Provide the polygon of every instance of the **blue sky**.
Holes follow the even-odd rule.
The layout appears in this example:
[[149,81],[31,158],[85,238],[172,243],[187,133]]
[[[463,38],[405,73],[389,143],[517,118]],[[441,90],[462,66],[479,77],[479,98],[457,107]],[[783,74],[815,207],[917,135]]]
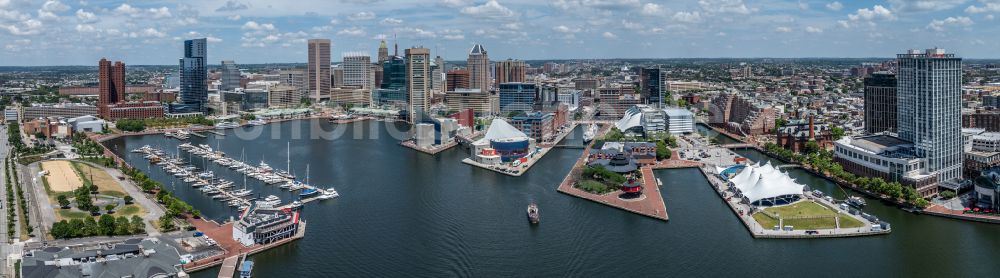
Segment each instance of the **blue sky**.
[[210,63],[233,59],[239,63],[304,62],[307,38],[331,38],[335,61],[346,51],[366,51],[374,55],[380,38],[396,38],[401,48],[423,46],[450,60],[462,60],[475,42],[486,45],[492,59],[646,58],[707,57],[889,57],[908,48],[943,47],[962,56],[973,58],[1000,58],[1000,7],[1000,0],[884,0],[880,1],[774,0],[696,0],[674,1],[638,0],[306,0],[284,1],[250,0],[148,1],[0,0],[0,66],[27,65],[92,65],[103,56],[131,64],[177,64],[183,39],[208,37]]

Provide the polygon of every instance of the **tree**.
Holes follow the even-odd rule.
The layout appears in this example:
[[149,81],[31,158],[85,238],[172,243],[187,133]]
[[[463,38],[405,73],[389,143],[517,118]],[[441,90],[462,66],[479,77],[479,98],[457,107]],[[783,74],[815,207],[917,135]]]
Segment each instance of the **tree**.
[[98,222],[100,234],[103,235],[111,236],[115,234],[115,230],[116,222],[115,218],[107,214],[103,214],[99,219]]
[[134,215],[133,217],[132,215],[130,227],[132,234],[140,234],[145,232],[145,224],[143,220],[138,216]]
[[110,214],[110,213],[114,213],[114,208],[115,210],[116,206],[115,204],[109,204],[105,206],[105,210]]
[[89,209],[90,213],[95,216],[100,214],[99,209],[97,206],[90,206]]
[[658,160],[662,160],[670,157],[670,151],[666,146],[666,144],[662,141],[657,141],[656,144],[656,156]]
[[813,140],[809,140],[805,145],[803,151],[807,154],[812,154],[817,152],[821,149],[817,141]]
[[164,214],[159,220],[159,224],[161,232],[162,231],[170,231],[175,229],[175,227],[173,223],[173,216],[172,216],[168,214]]
[[70,202],[66,196],[64,195],[59,195],[57,198],[60,208],[64,209],[68,209],[70,206]]
[[122,216],[120,216],[116,218],[115,230],[115,234],[118,235],[127,235],[132,234],[132,231],[130,222],[127,217]]
[[88,236],[99,235],[101,230],[100,231],[100,227],[97,222],[93,217],[86,217],[84,221],[84,226],[83,233],[80,234],[83,236]]
[[126,205],[127,204],[132,204],[133,200],[134,200],[133,197],[129,196],[125,196],[123,199]]
[[831,134],[833,138],[833,140],[838,140],[842,138],[845,134],[845,130],[841,127],[833,127],[831,130]]

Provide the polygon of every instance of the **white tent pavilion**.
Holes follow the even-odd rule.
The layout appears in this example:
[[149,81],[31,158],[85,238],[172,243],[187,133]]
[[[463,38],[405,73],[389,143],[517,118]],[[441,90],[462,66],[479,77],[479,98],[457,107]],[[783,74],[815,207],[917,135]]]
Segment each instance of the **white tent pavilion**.
[[804,192],[804,185],[798,183],[787,174],[775,168],[769,162],[761,167],[758,163],[746,167],[738,174],[728,180],[751,204],[762,205],[774,205],[791,203],[801,198]]

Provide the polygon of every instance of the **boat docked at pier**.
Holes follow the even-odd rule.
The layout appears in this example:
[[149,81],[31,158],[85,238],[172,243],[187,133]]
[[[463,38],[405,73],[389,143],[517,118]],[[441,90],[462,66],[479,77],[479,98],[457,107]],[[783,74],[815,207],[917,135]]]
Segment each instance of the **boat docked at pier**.
[[596,135],[597,131],[597,125],[595,124],[590,124],[586,130],[584,131],[583,138],[584,143],[588,143],[593,140]]

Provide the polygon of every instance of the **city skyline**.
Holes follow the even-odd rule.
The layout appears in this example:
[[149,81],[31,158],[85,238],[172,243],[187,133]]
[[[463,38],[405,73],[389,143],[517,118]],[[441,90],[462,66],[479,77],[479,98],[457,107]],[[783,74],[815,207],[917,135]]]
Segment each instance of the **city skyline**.
[[5,66],[56,65],[88,65],[101,57],[117,57],[134,65],[168,65],[180,55],[177,46],[185,39],[206,38],[211,46],[213,61],[234,60],[242,64],[305,62],[307,39],[332,39],[332,54],[362,51],[373,57],[381,38],[402,48],[425,47],[448,60],[463,60],[474,44],[482,44],[491,50],[492,60],[517,59],[702,58],[891,57],[897,49],[922,48],[928,45],[945,48],[965,58],[1000,58],[992,52],[1000,43],[988,34],[1000,32],[995,20],[1000,4],[988,0],[782,1],[705,0],[676,3],[636,0],[561,0],[542,3],[518,0],[444,0],[431,2],[382,0],[303,1],[278,5],[256,0],[165,3],[79,2],[52,0],[32,3],[20,0],[0,0],[0,58]]

